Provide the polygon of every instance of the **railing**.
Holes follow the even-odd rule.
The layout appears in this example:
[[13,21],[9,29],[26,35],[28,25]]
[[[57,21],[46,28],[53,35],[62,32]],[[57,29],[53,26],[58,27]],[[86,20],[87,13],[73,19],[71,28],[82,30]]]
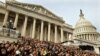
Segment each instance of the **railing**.
[[0,36],[13,38],[18,38],[19,34],[19,32],[15,30],[4,28],[0,27]]

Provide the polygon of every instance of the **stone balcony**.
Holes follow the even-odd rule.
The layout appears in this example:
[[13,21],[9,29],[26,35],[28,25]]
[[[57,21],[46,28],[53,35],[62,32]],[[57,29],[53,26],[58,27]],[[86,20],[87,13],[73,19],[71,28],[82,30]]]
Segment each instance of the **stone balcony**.
[[[0,36],[5,37],[14,38],[18,38],[19,34],[19,32],[15,30],[4,28],[0,27]],[[8,37],[8,35],[9,35],[9,36]]]

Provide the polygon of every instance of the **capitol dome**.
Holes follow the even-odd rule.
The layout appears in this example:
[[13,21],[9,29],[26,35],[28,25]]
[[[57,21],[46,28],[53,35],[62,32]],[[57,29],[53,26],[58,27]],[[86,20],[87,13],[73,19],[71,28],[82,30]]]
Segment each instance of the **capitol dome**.
[[77,23],[75,27],[76,28],[84,26],[89,26],[94,27],[89,21],[84,18],[81,18]]
[[96,38],[96,33],[97,35],[96,28],[96,27],[92,25],[90,21],[86,20],[83,13],[82,14],[82,10],[80,10],[80,18],[78,22],[76,23],[74,31],[74,37],[80,39],[80,38],[86,40],[95,40]]

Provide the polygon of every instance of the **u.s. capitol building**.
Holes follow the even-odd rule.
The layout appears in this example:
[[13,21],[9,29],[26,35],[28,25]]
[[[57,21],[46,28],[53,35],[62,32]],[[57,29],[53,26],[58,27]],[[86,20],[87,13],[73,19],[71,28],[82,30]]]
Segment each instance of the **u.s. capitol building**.
[[0,41],[3,40],[8,40],[8,38],[10,38],[9,40],[13,39],[11,38],[17,39],[17,38],[19,35],[24,37],[36,39],[43,41],[49,41],[57,43],[67,43],[69,45],[77,45],[75,46],[90,45],[87,47],[91,47],[91,49],[96,51],[96,53],[100,53],[100,35],[97,31],[96,33],[96,27],[91,24],[91,22],[90,22],[86,19],[85,18],[83,12],[82,14],[82,10],[80,10],[80,18],[75,27],[74,29],[71,25],[70,25],[66,23],[65,22],[62,17],[60,17],[56,15],[44,7],[40,5],[34,4],[23,3],[13,0],[9,0],[7,1],[5,2],[7,3],[0,2]]
[[62,19],[63,18],[56,15],[44,7],[40,5],[33,4],[23,3],[13,0],[7,0],[9,1],[5,1],[7,2],[5,3],[0,2],[0,23],[1,31],[0,35],[4,36],[2,35],[7,36],[5,35],[12,37],[20,35],[24,37],[30,37],[36,39],[38,39],[42,41],[51,41],[57,43],[58,43],[68,40],[69,35],[72,35],[73,29],[71,25],[64,23],[66,22]]

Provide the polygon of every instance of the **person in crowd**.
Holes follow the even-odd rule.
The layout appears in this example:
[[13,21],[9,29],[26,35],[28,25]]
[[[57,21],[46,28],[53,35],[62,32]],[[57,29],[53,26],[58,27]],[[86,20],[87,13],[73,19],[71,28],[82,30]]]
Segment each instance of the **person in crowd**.
[[100,56],[100,55],[95,53],[96,52],[90,52],[82,51],[81,49],[74,47],[76,46],[70,46],[72,47],[68,46],[64,46],[58,43],[49,42],[36,40],[37,39],[26,38],[22,37],[21,40],[19,40],[16,42],[2,41],[4,42],[0,43],[0,56]]

